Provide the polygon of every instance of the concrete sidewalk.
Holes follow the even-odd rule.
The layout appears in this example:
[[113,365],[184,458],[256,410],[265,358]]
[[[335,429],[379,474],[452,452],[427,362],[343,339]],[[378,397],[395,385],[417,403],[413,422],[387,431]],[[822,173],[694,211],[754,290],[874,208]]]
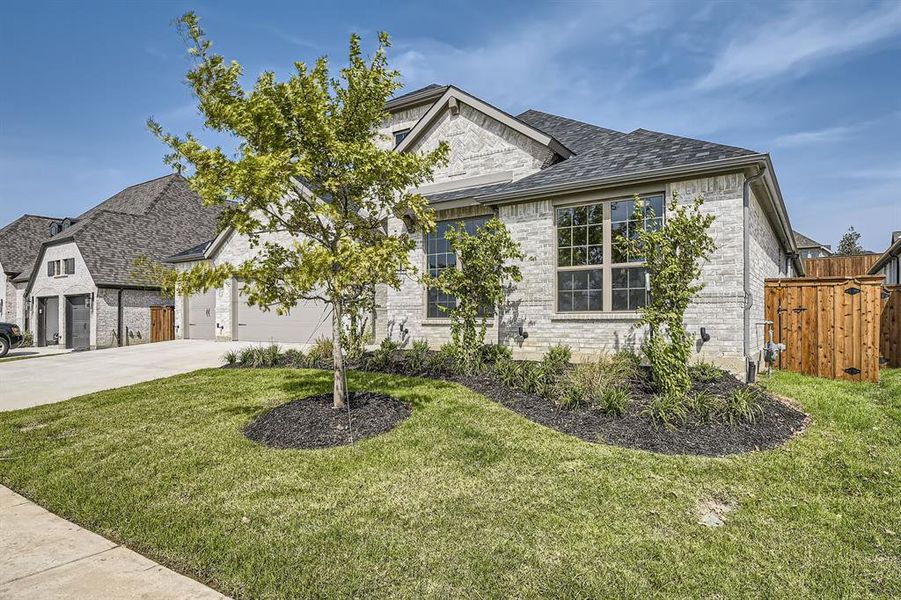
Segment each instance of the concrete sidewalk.
[[201,583],[170,570],[130,550],[58,517],[5,487],[0,485],[0,598],[47,600],[58,599],[221,599],[226,597]]

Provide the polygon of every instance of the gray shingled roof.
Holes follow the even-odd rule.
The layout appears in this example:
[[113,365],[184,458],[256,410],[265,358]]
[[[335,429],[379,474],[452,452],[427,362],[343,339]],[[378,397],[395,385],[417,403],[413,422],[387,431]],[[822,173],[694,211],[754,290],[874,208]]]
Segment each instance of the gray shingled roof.
[[183,262],[201,259],[203,258],[206,251],[214,240],[211,239],[177,253],[166,258],[165,262]]
[[173,174],[129,187],[81,215],[78,222],[44,243],[53,244],[71,241],[76,243],[96,284],[100,286],[125,285],[151,285],[150,281],[135,279],[132,275],[134,260],[141,255],[162,262],[174,249],[194,247],[214,237],[217,230],[217,221],[222,207],[204,207],[201,200],[182,176]]
[[428,85],[394,97],[387,101],[385,107],[389,111],[406,104],[411,101],[415,101],[419,96],[424,101],[430,98],[439,96],[445,92],[450,86],[433,83]]
[[[544,125],[558,130],[553,135],[562,141],[568,137],[573,148],[581,148],[577,155],[554,164],[538,172],[511,183],[497,193],[522,192],[549,186],[572,184],[608,176],[617,176],[674,167],[687,166],[724,159],[758,155],[755,151],[709,142],[641,129],[626,134],[600,128],[568,119],[557,117],[555,121],[546,117]],[[517,117],[524,120],[531,119],[533,111],[528,111]]]
[[30,215],[26,214],[0,229],[0,262],[5,272],[14,276],[30,270],[43,242],[50,237],[49,227],[51,223],[62,220],[60,218]]
[[796,244],[799,249],[812,248],[816,248],[827,247],[822,244],[798,232],[793,230],[793,235],[795,239]]

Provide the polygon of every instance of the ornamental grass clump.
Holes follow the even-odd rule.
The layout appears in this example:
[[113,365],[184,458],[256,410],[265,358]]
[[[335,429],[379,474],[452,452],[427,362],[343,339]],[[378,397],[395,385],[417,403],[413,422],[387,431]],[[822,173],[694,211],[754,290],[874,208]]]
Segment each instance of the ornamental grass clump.
[[638,378],[639,372],[637,358],[634,354],[621,352],[613,355],[602,355],[591,361],[574,366],[555,385],[555,399],[560,407],[571,408],[582,405],[589,405],[613,414],[623,414],[631,399],[630,386]]
[[708,384],[717,382],[721,380],[723,376],[723,371],[713,364],[708,362],[700,361],[688,367],[688,372],[691,379],[696,382]]
[[760,393],[754,388],[750,387],[745,387],[734,390],[734,392],[725,398],[725,403],[723,409],[723,417],[726,422],[732,425],[742,422],[754,423],[759,415],[763,412],[762,402]]
[[419,373],[426,369],[428,362],[428,343],[424,340],[413,340],[410,350],[405,353],[405,360],[407,370],[412,373]]

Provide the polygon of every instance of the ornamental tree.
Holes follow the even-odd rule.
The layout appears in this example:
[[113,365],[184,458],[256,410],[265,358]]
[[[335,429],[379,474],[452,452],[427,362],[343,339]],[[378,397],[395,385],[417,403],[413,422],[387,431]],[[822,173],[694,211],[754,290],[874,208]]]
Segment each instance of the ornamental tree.
[[851,256],[864,254],[865,251],[859,242],[861,234],[855,230],[853,226],[848,228],[848,230],[841,238],[835,255],[846,256]]
[[[344,407],[346,398],[343,333],[346,315],[370,309],[373,289],[379,283],[399,287],[399,273],[413,269],[407,255],[416,245],[407,233],[387,233],[387,218],[409,215],[427,230],[435,225],[425,197],[409,191],[431,180],[434,167],[444,164],[449,150],[444,143],[429,153],[394,153],[388,144],[379,145],[376,130],[386,117],[385,103],[401,86],[398,72],[388,67],[386,51],[390,44],[387,34],[379,33],[377,49],[371,57],[364,57],[358,35],[351,35],[348,63],[337,77],[330,75],[327,58],[319,58],[311,68],[299,61],[286,81],[277,81],[274,72],[263,72],[250,90],[242,87],[242,65],[213,53],[196,15],[189,11],[178,21],[194,63],[186,76],[208,130],[230,134],[238,142],[236,152],[228,153],[220,147],[208,147],[190,133],[182,137],[168,133],[151,118],[147,127],[172,150],[165,160],[179,170],[190,167],[189,181],[205,203],[225,205],[224,222],[249,239],[255,255],[239,264],[202,265],[163,277],[185,295],[223,285],[227,279],[239,278],[247,303],[285,315],[301,300],[317,300],[331,306],[334,371],[334,408]],[[278,231],[291,242],[275,243],[269,235]]]
[[684,316],[691,299],[705,286],[700,280],[701,264],[715,249],[715,244],[708,231],[715,217],[711,215],[704,215],[699,211],[704,199],[698,197],[689,205],[679,205],[677,193],[673,193],[664,224],[658,228],[648,227],[645,223],[654,223],[654,210],[636,195],[635,200],[635,218],[639,225],[634,238],[620,238],[620,246],[631,255],[643,257],[650,284],[650,297],[647,305],[639,309],[641,317],[636,326],[648,325],[650,335],[644,342],[644,351],[650,362],[655,383],[661,394],[684,397],[692,385],[687,370],[693,339],[685,329]]
[[426,284],[454,297],[456,301],[454,306],[446,310],[451,321],[452,343],[458,365],[466,372],[472,372],[479,363],[489,317],[494,315],[497,307],[504,301],[506,288],[510,283],[522,281],[522,276],[519,267],[509,261],[526,259],[518,243],[513,240],[504,224],[498,218],[492,218],[476,230],[475,236],[468,233],[462,223],[458,226],[449,229],[444,235],[459,259],[459,268],[444,269],[436,276],[425,275],[424,279]]

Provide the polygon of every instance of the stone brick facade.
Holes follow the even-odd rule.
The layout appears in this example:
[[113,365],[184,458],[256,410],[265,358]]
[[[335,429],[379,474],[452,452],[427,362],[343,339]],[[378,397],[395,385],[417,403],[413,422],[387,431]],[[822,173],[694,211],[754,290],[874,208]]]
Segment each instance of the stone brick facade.
[[409,150],[419,152],[427,152],[435,149],[441,141],[446,141],[450,148],[448,165],[435,170],[433,182],[437,183],[503,172],[509,173],[512,179],[518,179],[535,172],[548,165],[553,158],[553,153],[548,148],[513,130],[496,120],[464,104],[456,116],[446,109]]
[[[150,342],[151,328],[151,306],[174,306],[174,299],[161,297],[158,292],[150,290],[136,290],[124,289],[122,293],[123,319],[124,332],[123,345],[137,345]],[[112,347],[118,345],[118,312],[119,290],[114,288],[100,288],[96,294],[95,309],[97,327],[96,348]]]
[[[608,312],[589,314],[556,313],[556,263],[554,209],[556,204],[627,198],[636,193],[665,192],[667,199],[677,192],[681,202],[688,203],[698,196],[704,197],[703,211],[716,217],[711,230],[717,249],[703,268],[702,279],[706,286],[691,305],[686,315],[688,330],[697,335],[696,351],[699,357],[739,371],[743,368],[742,187],[744,177],[740,172],[710,177],[601,191],[580,196],[518,202],[501,206],[498,215],[528,256],[534,258],[520,263],[523,279],[510,294],[500,316],[500,327],[489,329],[488,337],[513,348],[516,356],[538,359],[551,345],[565,343],[581,358],[599,353],[638,348],[646,332],[635,327],[637,313]],[[387,290],[387,333],[397,340],[425,339],[435,347],[449,340],[449,327],[446,319],[425,319],[425,290],[412,276],[407,278],[399,291]],[[762,320],[762,279],[783,274],[786,261],[771,225],[755,200],[752,221],[752,281],[754,308],[752,323]],[[490,212],[483,207],[439,212],[439,220],[460,218]],[[423,237],[419,234],[416,248],[411,254],[411,262],[424,268]],[[762,326],[757,328],[761,335],[752,339],[752,351],[763,345]],[[712,338],[706,343],[700,342],[700,327],[705,328]],[[529,335],[525,340],[519,336],[520,327]],[[404,227],[399,221],[392,221],[391,228]]]

